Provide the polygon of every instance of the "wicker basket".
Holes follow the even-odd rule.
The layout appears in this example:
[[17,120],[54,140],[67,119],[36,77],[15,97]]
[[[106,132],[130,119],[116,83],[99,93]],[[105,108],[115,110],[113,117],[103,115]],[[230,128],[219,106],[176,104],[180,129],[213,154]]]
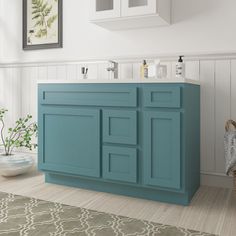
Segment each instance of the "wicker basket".
[[236,193],[236,172],[235,170],[233,174],[234,180],[233,179],[234,182],[234,189]]
[[[236,121],[232,120],[228,120],[225,125],[225,131],[227,132],[232,129],[236,130]],[[236,170],[233,172],[233,176],[234,180],[233,179],[234,185],[234,189],[236,192]]]

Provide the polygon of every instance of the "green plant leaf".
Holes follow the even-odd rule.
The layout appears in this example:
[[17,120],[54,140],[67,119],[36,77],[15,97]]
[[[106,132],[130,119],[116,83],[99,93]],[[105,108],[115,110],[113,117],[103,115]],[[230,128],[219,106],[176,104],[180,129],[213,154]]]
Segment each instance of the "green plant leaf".
[[51,13],[52,8],[52,4],[51,6],[47,7],[44,12],[44,15],[47,16]]
[[47,33],[48,32],[44,29],[40,29],[35,36],[39,38],[40,38],[46,35]]
[[32,19],[32,20],[37,19],[41,17],[41,14],[37,14],[33,16]]
[[[24,118],[19,118],[15,123],[15,127],[11,127],[7,129],[8,131],[6,136],[3,131],[1,137],[1,144],[0,145],[4,147],[5,153],[5,155],[10,155],[12,152],[14,148],[23,147],[27,148],[31,150],[36,147],[34,143],[32,143],[32,136],[37,137],[37,124],[33,122],[34,123],[30,123],[32,118],[32,115],[28,115]],[[4,113],[7,111],[4,109],[0,109],[0,114],[2,127],[4,127]]]
[[50,29],[51,27],[51,26],[56,19],[57,19],[57,15],[55,15],[51,17],[47,20],[47,24]]

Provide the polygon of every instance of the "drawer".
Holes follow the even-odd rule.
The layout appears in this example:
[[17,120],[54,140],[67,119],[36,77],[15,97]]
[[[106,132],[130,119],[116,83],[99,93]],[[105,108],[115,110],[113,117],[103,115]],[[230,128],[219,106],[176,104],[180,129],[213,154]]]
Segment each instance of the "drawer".
[[106,142],[110,143],[129,144],[133,145],[137,144],[137,111],[112,110],[103,110],[103,141]]
[[108,146],[104,146],[103,149],[103,178],[105,179],[121,181],[135,183],[137,182],[137,150],[134,148],[120,147]]
[[166,86],[168,87],[150,88],[144,88],[144,106],[147,107],[152,107],[171,108],[180,108],[181,106],[181,88],[179,87],[174,87]]
[[133,86],[132,87],[116,86],[117,87],[105,85],[101,86],[80,84],[80,85],[75,84],[65,85],[62,86],[58,84],[56,85],[39,85],[39,100],[40,104],[53,105],[74,105],[97,106],[112,106],[133,107],[137,107],[137,88]]

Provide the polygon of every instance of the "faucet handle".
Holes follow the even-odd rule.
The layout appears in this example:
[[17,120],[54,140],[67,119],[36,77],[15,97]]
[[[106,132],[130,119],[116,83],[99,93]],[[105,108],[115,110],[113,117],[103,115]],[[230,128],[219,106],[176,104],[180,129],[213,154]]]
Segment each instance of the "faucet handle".
[[118,62],[112,61],[114,60],[110,60],[107,62],[111,63],[114,69],[118,69]]

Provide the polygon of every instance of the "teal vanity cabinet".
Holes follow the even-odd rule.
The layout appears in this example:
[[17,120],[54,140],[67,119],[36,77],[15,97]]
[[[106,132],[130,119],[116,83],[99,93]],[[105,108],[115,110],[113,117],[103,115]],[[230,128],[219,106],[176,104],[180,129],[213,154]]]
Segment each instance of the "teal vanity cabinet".
[[189,83],[125,83],[121,84],[103,83],[90,84],[82,83],[70,84],[40,83],[38,87],[38,96],[39,148],[38,157],[39,169],[45,172],[47,182],[96,190],[173,203],[187,205],[200,185],[200,86]]

